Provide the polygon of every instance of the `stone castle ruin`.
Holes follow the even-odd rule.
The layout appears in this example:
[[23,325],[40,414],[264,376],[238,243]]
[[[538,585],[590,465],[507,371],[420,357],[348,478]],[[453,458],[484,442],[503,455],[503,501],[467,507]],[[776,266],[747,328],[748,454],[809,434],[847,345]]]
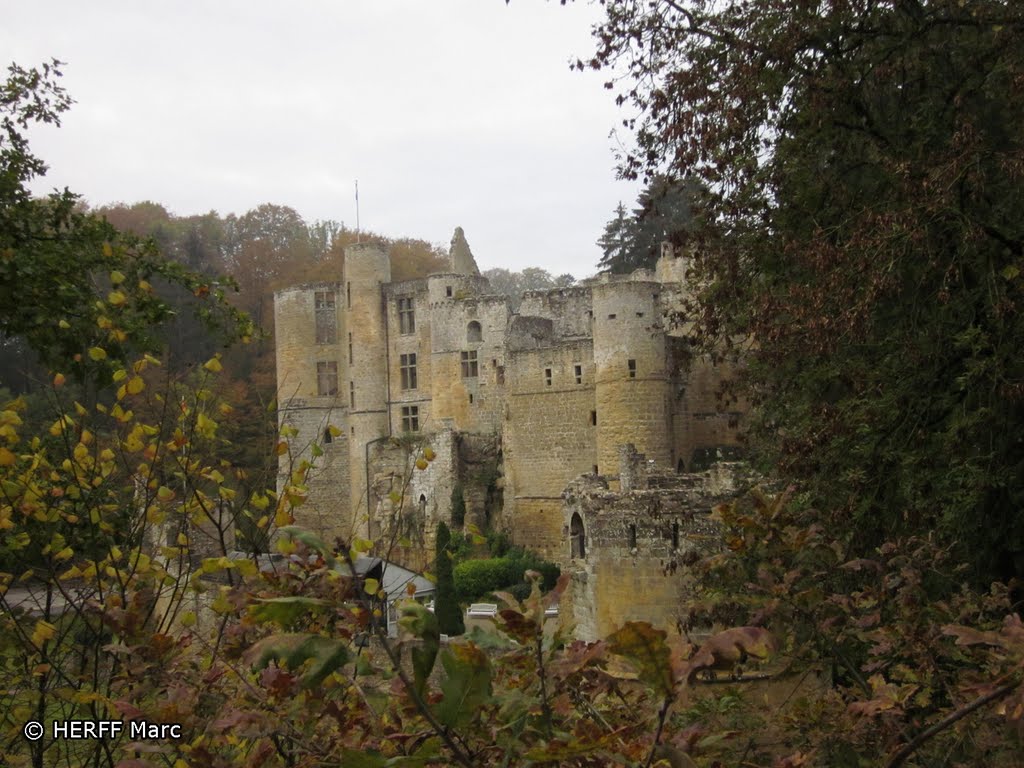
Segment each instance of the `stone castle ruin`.
[[[619,594],[594,585],[618,556],[607,535],[609,515],[634,519],[635,552],[618,565],[622,570],[652,554],[640,544],[655,529],[672,544],[676,537],[700,531],[647,524],[651,516],[606,497],[641,498],[620,470],[623,456],[644,455],[644,478],[657,468],[662,486],[678,483],[690,506],[705,515],[714,492],[696,493],[693,474],[737,450],[742,405],[723,412],[717,396],[725,369],[693,353],[677,318],[686,290],[687,260],[666,250],[654,271],[641,270],[625,276],[602,275],[572,287],[526,293],[516,313],[505,296],[492,294],[459,228],[451,243],[449,271],[416,280],[392,282],[388,255],[375,244],[348,247],[341,280],[297,286],[274,294],[280,422],[298,434],[292,441],[302,455],[282,456],[282,473],[296,457],[312,460],[307,502],[296,509],[296,522],[330,540],[389,539],[400,545],[396,560],[416,569],[430,564],[437,521],[452,523],[452,495],[457,486],[465,497],[467,522],[508,532],[512,540],[568,568],[591,572],[574,588],[575,614],[587,616],[587,601]],[[426,444],[436,455],[425,470],[412,471],[411,457]],[[595,635],[607,628],[596,612],[582,632]],[[625,597],[600,610],[609,616],[629,606]],[[650,600],[668,603],[678,598],[674,587]],[[650,617],[618,613],[619,620]]]

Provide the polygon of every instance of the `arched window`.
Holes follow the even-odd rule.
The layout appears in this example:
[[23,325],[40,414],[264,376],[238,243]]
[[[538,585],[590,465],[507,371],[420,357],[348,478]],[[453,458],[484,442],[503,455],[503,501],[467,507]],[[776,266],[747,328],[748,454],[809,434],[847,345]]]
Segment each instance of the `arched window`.
[[418,501],[419,512],[421,520],[426,518],[427,503],[426,496],[421,494]]
[[467,326],[467,342],[478,342],[482,341],[482,329],[481,324],[477,321],[470,321]]
[[582,519],[578,512],[574,512],[570,524],[571,556],[574,558],[585,559],[586,555],[585,548],[585,532]]

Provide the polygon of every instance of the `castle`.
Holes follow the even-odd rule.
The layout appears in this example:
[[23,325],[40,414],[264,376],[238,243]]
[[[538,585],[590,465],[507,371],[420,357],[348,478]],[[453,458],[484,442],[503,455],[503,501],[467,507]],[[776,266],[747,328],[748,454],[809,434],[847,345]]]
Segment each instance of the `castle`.
[[[692,473],[706,468],[713,458],[736,448],[741,407],[723,413],[717,397],[723,371],[692,351],[677,315],[686,295],[686,260],[667,249],[655,268],[622,276],[603,275],[571,287],[527,293],[515,312],[506,296],[492,294],[459,228],[451,243],[448,271],[416,280],[392,282],[388,255],[375,244],[348,247],[341,281],[301,285],[274,294],[280,421],[292,438],[293,454],[281,456],[283,473],[298,458],[314,463],[305,481],[307,501],[295,510],[296,522],[328,539],[387,538],[404,564],[423,568],[432,557],[433,534],[438,520],[452,521],[452,493],[458,487],[466,500],[467,522],[507,531],[513,540],[564,566],[582,556],[583,528],[570,514],[563,495],[574,480],[586,474],[617,492],[623,446],[663,473]],[[425,440],[435,456],[426,469],[411,471],[410,456]]]

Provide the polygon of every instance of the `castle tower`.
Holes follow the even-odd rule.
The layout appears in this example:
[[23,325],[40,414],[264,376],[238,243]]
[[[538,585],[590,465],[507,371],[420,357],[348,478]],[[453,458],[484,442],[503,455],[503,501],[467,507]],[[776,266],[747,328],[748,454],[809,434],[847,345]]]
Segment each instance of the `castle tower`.
[[341,283],[326,282],[305,285],[275,292],[274,303],[276,338],[277,391],[279,421],[289,444],[289,450],[279,458],[279,492],[292,481],[288,473],[302,460],[311,461],[315,467],[304,482],[309,487],[308,501],[294,510],[296,523],[313,531],[327,540],[341,532],[338,528],[340,520],[349,518],[348,485],[348,445],[344,427],[346,410],[340,387],[344,374],[343,331],[341,310],[343,296]]
[[615,473],[618,467],[618,446],[630,442],[649,458],[668,467],[672,459],[669,373],[667,369],[665,333],[661,323],[658,300],[662,287],[660,283],[647,280],[611,280],[593,285],[593,330],[598,472]]
[[367,444],[389,434],[387,357],[384,353],[388,348],[386,318],[382,286],[391,280],[389,256],[380,246],[373,244],[357,244],[346,249],[344,274],[346,346],[346,378],[341,384],[341,397],[345,400],[348,410],[349,468],[349,499],[353,534],[372,538],[377,532],[367,494]]

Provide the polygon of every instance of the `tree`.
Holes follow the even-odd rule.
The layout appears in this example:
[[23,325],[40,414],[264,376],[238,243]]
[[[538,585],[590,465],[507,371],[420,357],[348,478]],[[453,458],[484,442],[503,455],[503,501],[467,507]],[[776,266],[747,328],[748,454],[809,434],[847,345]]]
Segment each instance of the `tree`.
[[24,132],[34,123],[59,124],[61,114],[69,108],[72,100],[59,85],[60,63],[53,61],[33,70],[10,65],[7,79],[0,90],[0,283],[0,334],[21,337],[44,364],[67,363],[66,372],[80,377],[91,376],[107,366],[106,359],[124,360],[139,352],[159,349],[159,328],[174,315],[172,308],[153,287],[162,280],[203,299],[196,310],[201,318],[233,340],[250,333],[247,322],[227,305],[225,298],[231,282],[189,271],[182,265],[161,257],[153,242],[121,234],[105,220],[81,211],[77,197],[67,190],[36,200],[27,188],[30,181],[46,172],[45,163],[31,153]]
[[693,202],[699,188],[693,180],[676,180],[664,175],[656,175],[638,196],[637,206],[628,219],[621,201],[614,217],[606,226],[605,231],[598,243],[604,254],[598,265],[614,273],[627,274],[639,268],[653,269],[661,255],[662,244],[667,242],[677,247],[685,246],[691,239],[696,227],[693,211]]
[[806,490],[807,500],[835,510],[838,522],[855,525],[863,547],[894,533],[936,530],[974,563],[976,577],[1024,575],[1024,445],[1015,437],[1024,425],[1024,365],[1021,361],[1024,234],[1024,97],[1024,8],[990,0],[810,4],[794,2],[690,4],[630,1],[606,4],[607,19],[596,29],[597,53],[585,66],[613,69],[625,87],[618,100],[637,109],[636,144],[620,170],[627,176],[690,175],[704,186],[693,266],[703,290],[689,312],[703,343],[716,352],[741,348],[748,363],[748,389],[759,406],[756,436],[767,461]]
[[452,561],[449,548],[451,538],[449,529],[444,521],[440,521],[437,527],[435,549],[436,556],[435,563],[436,590],[435,595],[435,611],[441,632],[450,635],[459,635],[465,632],[465,627],[460,606],[456,600]]

